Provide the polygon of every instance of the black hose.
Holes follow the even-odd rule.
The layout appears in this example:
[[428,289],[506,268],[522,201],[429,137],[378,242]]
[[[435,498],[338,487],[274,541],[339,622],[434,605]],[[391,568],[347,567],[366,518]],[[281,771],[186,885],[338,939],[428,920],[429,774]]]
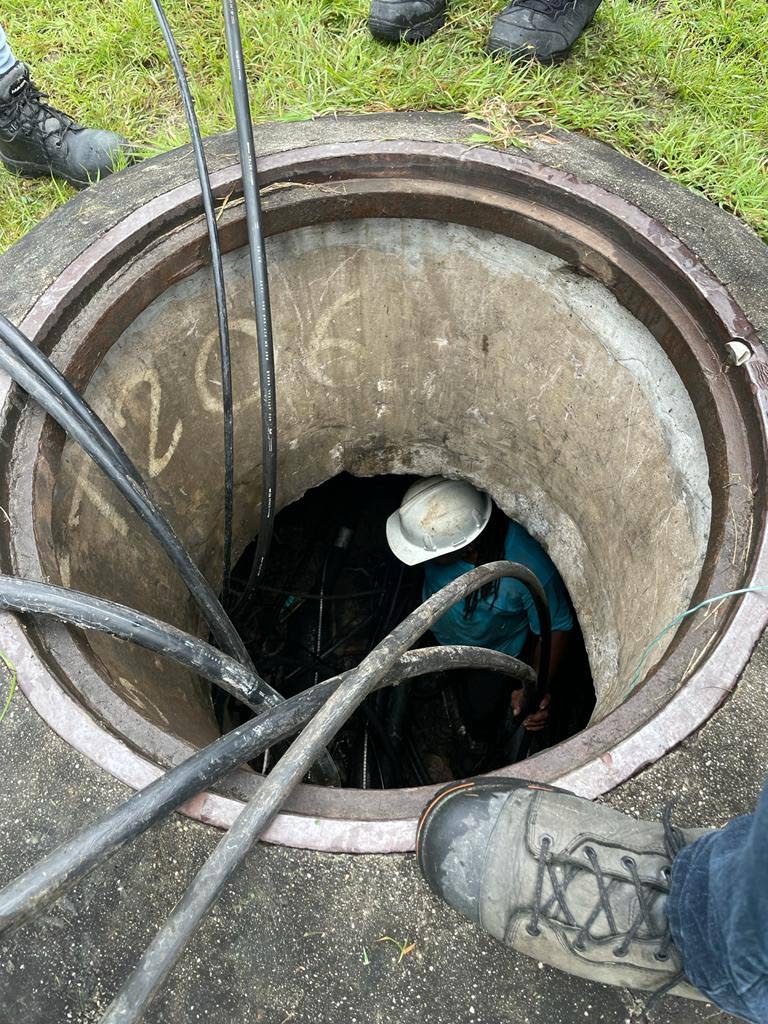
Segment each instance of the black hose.
[[102,445],[111,452],[125,474],[140,487],[145,488],[143,480],[125,451],[111,432],[86,401],[44,353],[36,346],[8,319],[0,313],[0,337],[16,357],[22,361],[62,401]]
[[160,26],[179,88],[188,125],[200,188],[211,254],[212,270],[218,326],[221,372],[224,439],[224,518],[222,602],[226,607],[229,597],[232,554],[232,535],[234,496],[234,422],[230,341],[223,266],[210,179],[201,135],[190,88],[174,37],[160,0],[150,0]]
[[240,155],[256,322],[259,364],[262,429],[262,482],[260,524],[254,560],[245,589],[235,608],[243,608],[253,595],[253,591],[264,570],[273,534],[277,493],[277,420],[275,374],[270,299],[252,123],[236,0],[223,0],[224,22],[235,110],[238,145]]
[[[519,734],[515,741],[517,761],[524,760],[529,754],[534,735],[525,728],[524,722],[527,716],[539,709],[541,703],[549,690],[549,670],[551,659],[551,619],[543,589],[538,601],[534,590],[531,591],[539,620],[540,630],[540,640],[539,661],[537,673],[537,681],[535,689],[524,693],[516,718],[518,723],[517,729]],[[544,613],[540,607],[542,595],[544,599]]]
[[[130,641],[177,662],[194,671],[226,691],[257,713],[266,705],[275,706],[283,703],[283,697],[253,670],[249,669],[204,641],[150,616],[119,604],[76,591],[47,584],[0,575],[0,608],[13,611],[47,616],[68,624],[109,634],[119,639]],[[328,751],[322,751],[315,767],[323,784],[338,787],[341,783],[337,766]]]
[[[27,345],[34,347],[17,329],[8,331],[6,318],[0,318],[0,339],[6,344],[0,347],[0,367],[70,435],[74,438],[105,474],[151,531],[180,575],[221,647],[250,668],[252,663],[243,642],[206,579],[194,563],[163,512],[150,497],[135,467],[124,462],[128,457],[102,423],[101,430],[112,438],[109,444],[100,432],[95,434],[83,419],[83,409],[87,406],[81,396],[76,407],[60,396],[58,390],[16,353],[19,334]],[[46,373],[55,380],[62,378],[59,372],[45,355],[38,350],[38,356],[46,364]]]
[[16,612],[47,616],[68,624],[109,634],[119,639],[133,642],[181,664],[219,686],[256,711],[263,710],[264,703],[274,705],[282,702],[282,697],[255,672],[201,640],[153,617],[113,602],[61,587],[0,575],[0,608]]
[[[528,569],[511,562],[499,561],[475,568],[447,585],[416,609],[366,656],[357,668],[347,673],[337,690],[324,704],[276,765],[197,874],[184,895],[151,942],[134,970],[102,1018],[102,1024],[137,1024],[232,873],[239,865],[323,748],[414,642],[421,636],[451,607],[467,595],[495,579],[511,576],[521,579],[543,598],[542,586]],[[549,619],[545,597],[541,608]]]
[[[206,788],[214,785],[236,768],[258,756],[263,750],[297,733],[341,684],[343,676],[337,676],[274,707],[218,739],[163,775],[102,818],[59,846],[0,891],[0,933],[31,919],[124,845],[142,833]],[[421,675],[450,669],[488,668],[505,673],[530,686],[536,677],[527,665],[499,652],[473,647],[445,646],[408,651],[379,685],[386,686]]]

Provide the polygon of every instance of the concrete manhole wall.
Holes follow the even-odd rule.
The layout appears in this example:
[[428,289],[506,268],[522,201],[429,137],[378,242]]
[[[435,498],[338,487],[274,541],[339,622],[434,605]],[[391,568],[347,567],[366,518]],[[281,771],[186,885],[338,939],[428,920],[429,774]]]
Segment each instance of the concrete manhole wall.
[[[583,733],[515,769],[515,773],[568,781],[590,795],[604,791],[667,749],[703,721],[734,683],[759,634],[764,613],[747,599],[668,635],[648,663],[659,662],[642,687],[627,699],[628,683],[648,642],[694,600],[749,584],[761,571],[763,554],[764,366],[759,355],[747,367],[725,368],[725,345],[734,336],[758,344],[750,326],[725,289],[664,228],[621,200],[520,157],[417,141],[357,143],[352,121],[348,143],[278,154],[264,160],[265,201],[279,381],[281,505],[337,473],[444,473],[472,478],[547,546],[567,582],[583,627],[598,697],[592,724]],[[185,173],[177,187],[101,232],[30,312],[26,326],[77,382],[135,459],[201,567],[215,583],[221,558],[221,421],[215,321],[203,229]],[[6,556],[17,574],[50,579],[136,606],[194,631],[200,629],[194,610],[157,548],[97,471],[31,406],[17,399],[6,405],[6,497],[13,528]],[[134,785],[217,734],[207,689],[188,674],[127,645],[45,624],[24,639],[9,616],[7,646],[23,643],[37,677],[27,691],[55,728]],[[429,790],[360,793],[303,787],[271,837],[326,848],[391,849],[409,847],[414,819]],[[257,529],[259,472],[258,374],[245,254],[242,205],[231,202],[222,220],[233,331],[237,410],[237,545],[241,550]],[[224,825],[258,780],[243,771],[192,810]],[[237,167],[218,173],[218,193],[237,196]]]
[[[513,240],[460,226],[426,221],[365,220],[306,228],[274,237],[268,249],[278,353],[281,485],[280,502],[286,504],[343,469],[358,473],[441,473],[472,478],[549,547],[569,586],[589,644],[600,718],[622,702],[627,683],[647,643],[688,604],[705,556],[711,507],[707,459],[698,421],[681,380],[647,328],[623,310],[603,284],[575,274],[562,260]],[[170,287],[141,314],[112,347],[88,386],[87,397],[175,510],[177,527],[212,580],[221,561],[221,410],[217,334],[209,273],[204,270]],[[183,591],[145,531],[117,507],[110,486],[76,445],[68,444],[53,498],[55,546],[63,582],[162,615],[196,626]],[[211,704],[181,672],[158,672],[155,659],[95,635],[90,641],[123,699],[156,724],[193,743],[211,738]],[[239,507],[252,514],[239,524],[239,549],[253,536],[259,481],[258,371],[247,252],[239,249],[226,266],[236,353]],[[188,706],[197,692],[201,707]]]

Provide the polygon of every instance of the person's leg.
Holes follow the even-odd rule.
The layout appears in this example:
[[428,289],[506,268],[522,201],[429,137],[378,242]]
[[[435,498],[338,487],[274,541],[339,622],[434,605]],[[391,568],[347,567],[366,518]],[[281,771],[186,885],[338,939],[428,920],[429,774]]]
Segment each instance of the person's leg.
[[16,59],[7,40],[7,38],[2,26],[0,24],[0,77],[11,69],[16,62]]
[[416,846],[419,865],[430,886],[444,900],[509,947],[566,972],[600,982],[649,991],[704,998],[688,980],[665,913],[673,860],[682,846],[699,838],[701,830],[680,831],[667,823],[638,821],[608,807],[540,783],[489,777],[451,784],[435,797],[420,818]]
[[466,750],[460,747],[454,751],[454,769],[457,775],[464,777],[480,772],[492,771],[509,763],[505,747],[514,728],[511,704],[513,685],[509,678],[487,670],[475,670],[464,673],[454,683],[454,691],[461,719],[471,744]]
[[86,128],[75,123],[72,118],[49,105],[31,80],[27,66],[15,58],[4,33],[0,27],[0,161],[10,172],[27,177],[60,177],[79,188],[111,173],[121,155],[130,156],[130,148],[125,139],[113,132]]
[[510,705],[512,686],[509,678],[487,670],[473,670],[462,674],[456,685],[457,700],[466,728],[473,740],[490,744],[497,743],[500,739]]
[[768,790],[766,786],[754,814],[735,819],[722,829],[704,836],[682,850],[674,860],[667,909],[672,936],[681,955],[686,977],[720,1007],[749,1021],[762,1022],[768,1020]]

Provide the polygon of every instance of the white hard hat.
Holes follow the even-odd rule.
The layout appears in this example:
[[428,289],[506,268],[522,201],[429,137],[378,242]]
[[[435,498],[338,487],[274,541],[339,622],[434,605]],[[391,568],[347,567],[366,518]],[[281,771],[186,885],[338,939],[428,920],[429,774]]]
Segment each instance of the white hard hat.
[[476,489],[466,481],[455,481],[437,476],[417,481],[405,493],[399,509],[388,518],[386,525],[386,536],[392,552],[406,565],[415,565],[439,556],[461,550],[481,533],[491,517],[492,503],[490,497]]

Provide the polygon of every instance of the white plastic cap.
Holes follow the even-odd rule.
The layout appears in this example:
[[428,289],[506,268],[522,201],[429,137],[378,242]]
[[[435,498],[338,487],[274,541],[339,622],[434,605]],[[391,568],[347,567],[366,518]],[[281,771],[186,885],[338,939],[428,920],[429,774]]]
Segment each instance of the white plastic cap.
[[732,365],[739,366],[743,365],[751,359],[753,354],[752,351],[746,343],[737,339],[731,341],[726,343],[727,356],[728,360]]
[[491,516],[492,504],[490,497],[479,491],[466,481],[454,481],[438,476],[417,481],[409,488],[404,496],[399,509],[388,518],[386,525],[386,536],[392,552],[406,565],[416,565],[442,555],[459,551],[473,540],[483,531]]

